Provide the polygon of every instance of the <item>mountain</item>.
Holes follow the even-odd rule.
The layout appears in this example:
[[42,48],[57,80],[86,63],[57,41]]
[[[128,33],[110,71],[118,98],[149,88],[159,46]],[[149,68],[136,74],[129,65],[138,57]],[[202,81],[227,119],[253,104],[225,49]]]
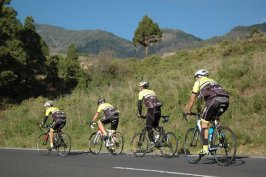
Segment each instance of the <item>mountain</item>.
[[209,39],[203,42],[210,44],[212,44],[220,41],[226,39],[230,39],[234,40],[248,37],[254,29],[256,29],[258,30],[265,35],[266,35],[266,21],[265,23],[257,24],[249,26],[238,26],[234,27],[231,31],[222,36],[217,36]]
[[[67,48],[71,43],[75,44],[80,54],[89,55],[97,55],[103,52],[108,52],[113,56],[119,58],[144,58],[144,51],[141,46],[135,47],[131,41],[121,38],[109,32],[104,31],[100,30],[69,30],[59,27],[48,25],[40,24],[36,24],[37,31],[47,43],[52,53],[66,53]],[[198,47],[204,45],[208,45],[216,43],[226,39],[234,39],[243,38],[249,36],[254,29],[258,29],[262,33],[266,34],[266,21],[265,23],[248,26],[238,26],[234,28],[229,32],[222,36],[216,36],[207,40],[203,40],[197,37],[179,30],[171,29],[162,29],[163,34],[161,42],[149,48],[149,54],[159,54],[161,55],[165,53],[175,52],[180,49],[189,48],[193,48]]]
[[67,30],[63,28],[49,25],[35,24],[37,31],[47,43],[52,53],[66,53],[68,46],[72,43],[74,43],[81,54],[89,54],[96,55],[102,52],[110,52],[116,57],[122,58],[125,57],[140,57],[144,54],[139,54],[139,48],[134,47],[134,45],[129,41],[116,36],[111,33],[99,30]]
[[[52,53],[65,53],[68,47],[71,43],[75,44],[80,54],[85,54],[96,55],[102,52],[107,52],[111,53],[114,57],[123,58],[131,57],[136,58],[142,58],[144,55],[144,50],[139,46],[135,47],[131,41],[121,38],[109,32],[104,31],[100,30],[67,30],[63,28],[49,25],[40,24],[36,24],[37,31],[47,43]],[[150,46],[150,54],[162,54],[168,52],[172,52],[182,48],[187,48],[199,44],[202,40],[194,36],[179,30],[166,29],[162,29],[163,34],[162,41],[154,46]]]

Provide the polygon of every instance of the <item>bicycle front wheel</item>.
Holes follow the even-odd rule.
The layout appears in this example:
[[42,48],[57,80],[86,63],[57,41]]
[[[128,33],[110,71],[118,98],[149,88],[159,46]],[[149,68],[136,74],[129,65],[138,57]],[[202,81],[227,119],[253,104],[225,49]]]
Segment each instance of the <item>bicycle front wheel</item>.
[[91,153],[95,155],[99,154],[100,150],[101,152],[103,141],[100,135],[96,132],[95,132],[91,134],[89,138],[88,146]]
[[163,157],[170,158],[174,156],[177,150],[178,144],[177,138],[176,138],[175,134],[171,132],[167,132],[166,134],[162,135],[160,139],[159,140],[160,143],[159,144],[161,153]]
[[136,133],[133,137],[131,141],[131,147],[133,155],[137,157],[143,157],[146,153],[148,149],[149,143],[148,138],[144,135],[146,134],[140,133]]
[[199,152],[202,148],[202,143],[200,133],[198,129],[192,128],[188,130],[187,131],[185,136],[184,145],[184,150],[185,156],[188,162],[194,164],[198,163],[200,161],[201,157],[199,154]]
[[38,152],[42,155],[49,155],[51,152],[49,141],[49,134],[45,133],[43,133],[37,137],[37,143],[36,141],[37,147]]
[[69,135],[65,133],[62,133],[59,138],[59,141],[58,152],[60,156],[65,156],[69,154],[71,149],[71,139]]
[[235,157],[236,153],[237,146],[235,134],[233,132],[230,128],[226,126],[221,126],[223,127],[219,127],[219,133],[215,133],[213,139],[214,144],[213,148],[215,148],[214,154],[216,162],[220,165],[225,166],[231,164]]
[[108,147],[110,148],[110,152],[114,155],[119,155],[123,150],[124,144],[124,140],[122,134],[120,132],[116,132],[112,135],[111,139],[112,143],[112,146]]

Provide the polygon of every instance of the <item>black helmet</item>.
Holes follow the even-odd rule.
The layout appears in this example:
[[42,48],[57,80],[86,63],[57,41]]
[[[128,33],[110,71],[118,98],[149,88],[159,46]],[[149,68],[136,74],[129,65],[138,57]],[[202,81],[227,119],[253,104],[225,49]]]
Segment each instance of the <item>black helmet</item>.
[[148,88],[149,86],[149,82],[143,81],[139,83],[139,87]]
[[97,102],[98,104],[98,105],[105,102],[105,99],[103,98],[99,98]]

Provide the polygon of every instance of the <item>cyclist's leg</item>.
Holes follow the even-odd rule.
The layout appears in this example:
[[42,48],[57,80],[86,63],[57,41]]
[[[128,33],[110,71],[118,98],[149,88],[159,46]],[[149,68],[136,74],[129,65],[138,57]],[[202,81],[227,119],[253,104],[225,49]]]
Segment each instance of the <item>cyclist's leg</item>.
[[154,134],[153,129],[154,119],[153,115],[154,117],[154,108],[150,108],[147,110],[146,119],[146,125],[148,133],[149,141],[150,139],[151,144],[154,144]]
[[107,123],[111,123],[111,122],[110,118],[107,118],[105,117],[101,119],[97,122],[98,124],[98,126],[104,137],[107,137],[107,133],[104,127],[104,125],[109,124]]
[[49,133],[50,147],[53,148],[54,147],[53,140],[54,135],[54,131],[59,128],[60,124],[59,125],[59,121],[55,121],[52,123],[52,127],[50,129]]

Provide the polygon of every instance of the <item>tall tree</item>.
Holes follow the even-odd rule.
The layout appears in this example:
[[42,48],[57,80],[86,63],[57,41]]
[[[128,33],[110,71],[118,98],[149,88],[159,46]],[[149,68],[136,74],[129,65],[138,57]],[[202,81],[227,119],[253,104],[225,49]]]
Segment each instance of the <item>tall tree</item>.
[[162,35],[162,33],[160,29],[158,24],[153,22],[153,20],[146,15],[147,16],[144,16],[142,20],[139,24],[134,34],[133,43],[136,46],[138,44],[142,45],[144,47],[146,58],[148,55],[148,47],[153,44],[158,42],[161,41]]
[[0,0],[0,16],[2,13],[2,11],[4,4],[10,4],[11,0]]

